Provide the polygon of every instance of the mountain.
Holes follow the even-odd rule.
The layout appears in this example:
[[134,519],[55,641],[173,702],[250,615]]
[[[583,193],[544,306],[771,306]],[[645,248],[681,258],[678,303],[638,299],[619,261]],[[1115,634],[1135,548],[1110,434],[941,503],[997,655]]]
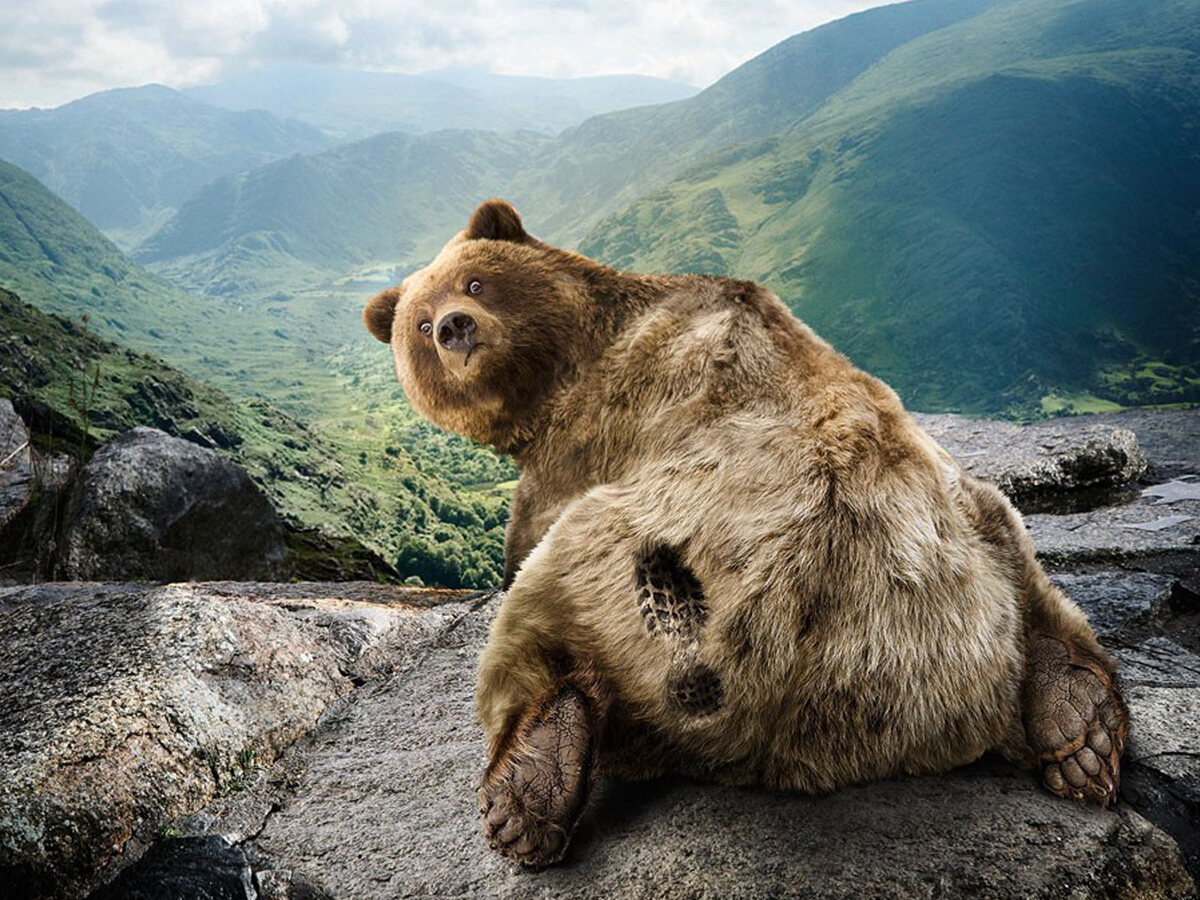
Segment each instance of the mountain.
[[297,153],[312,153],[328,147],[329,141],[316,128],[259,111],[233,112],[204,103],[159,84],[101,92],[53,109],[0,110],[0,157],[20,165],[73,205],[91,221],[128,245],[159,224],[199,187],[218,177]]
[[690,99],[596,117],[557,136],[510,145],[474,132],[364,143],[247,174],[214,189],[215,202],[188,205],[140,251],[158,270],[220,295],[232,270],[240,292],[296,276],[312,285],[373,272],[397,276],[430,255],[484,195],[514,199],[535,234],[627,268],[724,273],[763,281],[853,360],[890,381],[914,408],[1025,415],[1200,400],[1200,82],[1200,7],[1184,0],[919,0],[861,13],[788,39]]
[[21,168],[0,160],[0,286],[13,290],[45,310],[75,318],[86,313],[99,330],[150,351],[194,358],[204,352],[215,352],[215,347],[222,339],[218,330],[205,325],[206,314],[185,291],[136,265],[73,208]]
[[534,130],[552,134],[597,114],[627,107],[674,101],[697,92],[691,85],[633,74],[570,79],[558,79],[500,75],[465,69],[448,69],[413,75],[290,63],[252,70],[215,84],[185,89],[189,96],[233,110],[265,109],[281,117],[306,121],[341,139],[355,140],[387,131],[426,132],[448,128],[503,131]]
[[161,269],[190,286],[215,295],[274,293],[294,285],[320,283],[323,275],[345,275],[366,267],[388,271],[428,257],[465,223],[466,211],[489,196],[496,185],[510,183],[514,174],[549,138],[529,132],[505,135],[483,132],[440,131],[430,135],[384,134],[312,156],[298,156],[212,183],[187,202],[172,220],[134,252],[143,263],[170,264]]
[[755,57],[690,99],[650,108],[627,110],[593,118],[566,132],[527,166],[508,190],[528,209],[535,211],[542,228],[561,243],[576,245],[597,221],[658,187],[715,151],[787,131],[895,49],[926,34],[971,17],[996,4],[999,0],[921,0],[871,9],[795,35]]
[[667,103],[693,96],[700,90],[685,83],[649,76],[621,74],[566,78],[502,75],[469,68],[447,68],[423,73],[425,78],[458,86],[495,101],[530,109],[529,115],[555,123],[542,129],[555,132],[594,116],[625,109]]
[[0,392],[26,411],[33,405],[73,441],[81,434],[102,437],[135,424],[148,424],[229,450],[268,491],[286,517],[319,534],[307,546],[352,549],[359,541],[395,564],[402,574],[445,585],[488,586],[498,580],[503,562],[503,530],[514,471],[511,463],[464,439],[439,433],[411,411],[388,366],[378,366],[378,345],[357,325],[357,342],[345,342],[351,323],[358,323],[362,297],[339,303],[327,296],[263,305],[219,301],[187,293],[131,262],[78,213],[20,168],[0,161],[0,289],[22,295],[37,311],[5,293],[0,316]]
[[863,366],[885,378],[915,407],[1019,414],[1200,400],[1200,83],[1200,8],[1184,0],[1018,0],[900,46],[789,131],[705,159],[665,188],[597,225],[581,249],[622,267],[726,272],[767,282],[817,331]]
[[[542,237],[567,245],[577,244],[599,220],[659,186],[709,152],[789,128],[898,45],[987,8],[997,0],[924,0],[871,10],[790,38],[689,99],[598,116],[552,139],[531,134],[499,137],[470,132],[421,136],[379,136],[310,158],[290,160],[224,180],[207,188],[135,251],[136,258],[194,289],[224,295],[241,290],[262,291],[273,285],[344,277],[365,268],[401,272],[429,257],[465,220],[475,202],[500,193],[517,202]],[[483,76],[448,73],[474,89]]]

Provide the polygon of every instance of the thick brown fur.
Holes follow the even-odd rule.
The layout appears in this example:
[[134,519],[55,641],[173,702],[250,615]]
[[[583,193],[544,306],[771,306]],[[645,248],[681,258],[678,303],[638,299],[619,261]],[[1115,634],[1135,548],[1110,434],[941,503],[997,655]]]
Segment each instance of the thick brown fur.
[[[543,772],[523,769],[521,745],[549,741],[538,722],[585,719],[548,714],[568,688],[584,697],[600,769],[633,778],[674,771],[736,783],[819,792],[886,776],[947,770],[995,749],[1038,768],[1056,793],[1109,804],[1115,796],[1127,719],[1107,657],[1081,611],[1047,580],[1017,513],[999,491],[970,477],[914,423],[888,386],[855,368],[756,284],[706,276],[650,276],[619,272],[530,238],[510,205],[489,200],[429,266],[371,300],[363,317],[372,333],[393,346],[398,376],[414,406],[435,423],[512,453],[521,470],[506,541],[508,590],[480,665],[476,708],[493,746],[483,803]],[[447,350],[421,327],[460,311],[478,326],[469,352]],[[524,862],[551,863],[562,850],[522,852],[541,839],[510,825],[497,848]],[[572,809],[556,826],[567,837],[579,809]]]

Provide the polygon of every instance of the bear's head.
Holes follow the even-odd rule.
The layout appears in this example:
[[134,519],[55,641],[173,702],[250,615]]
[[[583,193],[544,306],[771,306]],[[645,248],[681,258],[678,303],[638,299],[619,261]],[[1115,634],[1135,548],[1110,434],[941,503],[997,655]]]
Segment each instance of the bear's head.
[[585,285],[587,268],[601,268],[582,257],[550,247],[527,235],[516,211],[504,201],[490,200],[477,207],[465,229],[449,241],[430,264],[368,301],[363,320],[374,337],[392,345],[398,378],[415,409],[440,426],[512,452],[542,401],[573,371],[594,338],[594,318]]

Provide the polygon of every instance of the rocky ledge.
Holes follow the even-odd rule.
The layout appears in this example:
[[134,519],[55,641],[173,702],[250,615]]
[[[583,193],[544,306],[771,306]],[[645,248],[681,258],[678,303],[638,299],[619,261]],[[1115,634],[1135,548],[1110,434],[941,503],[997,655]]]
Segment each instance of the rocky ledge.
[[[1055,580],[1082,604],[1119,658],[1134,723],[1120,805],[1107,811],[1066,803],[1043,792],[1033,776],[991,757],[945,775],[880,782],[817,798],[667,779],[646,784],[602,783],[586,811],[565,864],[539,873],[513,867],[488,851],[479,833],[473,795],[486,755],[471,709],[475,661],[500,598],[359,584],[54,584],[0,589],[0,881],[6,897],[115,897],[361,898],[409,896],[774,896],[1193,897],[1200,868],[1200,559],[1193,475],[1200,472],[1200,442],[1177,439],[1200,425],[1200,412],[1145,414],[1149,421],[1104,417],[1048,423],[1065,431],[1060,442],[984,426],[949,422],[938,437],[989,478],[1036,469],[1038,512],[1027,516],[1038,540],[1064,535],[1048,558]],[[1175,522],[1153,531],[1123,528],[1173,516]],[[1075,422],[1088,427],[1086,438],[1069,439]],[[1070,463],[1083,453],[1101,466]]]

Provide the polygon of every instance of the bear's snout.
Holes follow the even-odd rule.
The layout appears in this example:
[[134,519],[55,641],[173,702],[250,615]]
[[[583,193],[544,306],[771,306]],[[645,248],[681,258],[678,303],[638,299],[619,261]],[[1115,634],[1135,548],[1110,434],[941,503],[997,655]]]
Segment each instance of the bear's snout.
[[452,311],[441,317],[436,326],[437,340],[441,347],[448,351],[458,353],[469,353],[477,345],[476,336],[477,326],[474,318],[468,314],[460,311]]

